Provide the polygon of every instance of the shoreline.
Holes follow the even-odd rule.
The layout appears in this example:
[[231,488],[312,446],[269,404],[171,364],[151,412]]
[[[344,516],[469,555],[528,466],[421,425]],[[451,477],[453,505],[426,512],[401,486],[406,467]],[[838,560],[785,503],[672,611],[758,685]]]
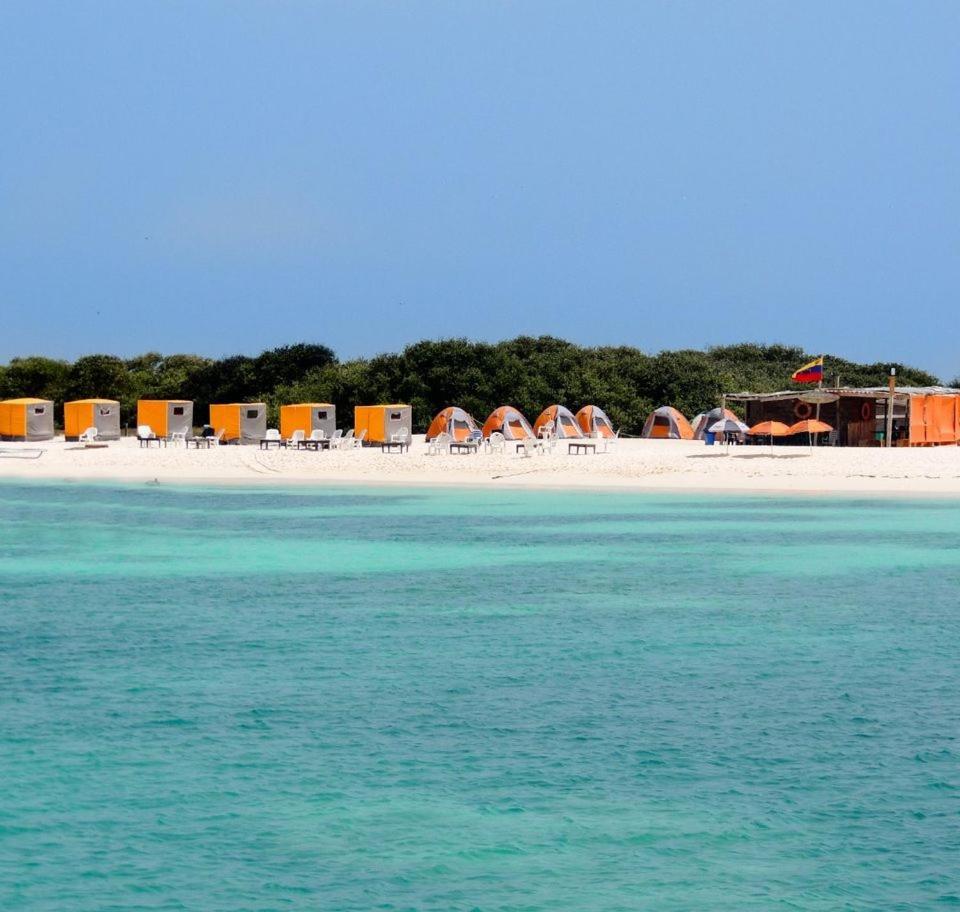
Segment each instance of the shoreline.
[[608,453],[569,457],[561,442],[553,453],[528,457],[509,455],[427,455],[423,437],[416,437],[408,454],[382,454],[378,448],[320,453],[230,446],[204,451],[164,448],[140,449],[132,437],[109,443],[108,447],[88,450],[60,439],[39,444],[0,444],[7,452],[42,450],[40,458],[0,458],[0,481],[43,481],[63,483],[155,484],[193,487],[197,486],[459,488],[498,491],[517,490],[822,497],[960,498],[960,447],[909,449],[797,449],[773,454],[765,448],[710,449],[700,442],[623,439]]

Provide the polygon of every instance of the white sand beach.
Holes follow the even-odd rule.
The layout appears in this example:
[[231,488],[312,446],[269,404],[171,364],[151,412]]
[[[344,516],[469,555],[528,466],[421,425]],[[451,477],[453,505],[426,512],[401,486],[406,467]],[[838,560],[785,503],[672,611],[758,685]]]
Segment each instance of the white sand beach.
[[429,455],[422,436],[417,436],[409,452],[386,454],[377,447],[344,451],[321,452],[229,446],[200,451],[179,446],[142,448],[130,437],[93,450],[62,439],[36,444],[0,443],[0,480],[136,481],[193,484],[267,483],[271,484],[328,483],[521,487],[626,488],[642,490],[695,490],[813,493],[960,494],[960,448],[951,446],[907,449],[775,447],[709,447],[700,442],[622,439],[606,453],[568,455],[566,443],[558,442],[553,452],[528,456],[510,454]]

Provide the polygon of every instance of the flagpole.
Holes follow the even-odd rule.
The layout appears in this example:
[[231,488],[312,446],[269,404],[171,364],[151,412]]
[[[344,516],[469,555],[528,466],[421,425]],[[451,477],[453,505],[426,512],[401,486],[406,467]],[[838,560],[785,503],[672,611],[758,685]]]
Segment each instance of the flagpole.
[[[822,354],[820,359],[821,363],[821,369],[820,378],[818,382],[818,390],[822,390],[823,384],[823,356]],[[816,419],[819,423],[820,417],[820,413],[821,403],[819,397],[816,404]]]

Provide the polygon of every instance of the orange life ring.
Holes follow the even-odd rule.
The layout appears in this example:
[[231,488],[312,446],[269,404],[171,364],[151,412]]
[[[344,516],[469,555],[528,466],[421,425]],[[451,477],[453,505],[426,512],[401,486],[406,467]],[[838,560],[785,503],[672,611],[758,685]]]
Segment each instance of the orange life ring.
[[794,414],[799,420],[804,420],[810,417],[814,411],[810,404],[800,400],[797,403],[794,409]]
[[865,401],[862,405],[861,410],[861,418],[865,421],[870,419],[873,415],[870,403]]

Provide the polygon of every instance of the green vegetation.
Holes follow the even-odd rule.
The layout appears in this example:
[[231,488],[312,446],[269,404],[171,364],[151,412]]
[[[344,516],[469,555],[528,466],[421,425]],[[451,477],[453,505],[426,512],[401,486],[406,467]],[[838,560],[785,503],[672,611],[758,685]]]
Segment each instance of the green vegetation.
[[[791,373],[813,356],[797,347],[749,344],[648,354],[631,347],[586,348],[552,337],[522,337],[493,344],[458,339],[418,342],[398,353],[342,362],[325,346],[302,343],[266,351],[255,357],[239,355],[217,360],[191,355],[146,354],[127,360],[108,355],[90,355],[69,363],[36,356],[19,358],[0,368],[0,398],[35,396],[52,399],[60,410],[65,400],[94,397],[119,399],[125,425],[135,423],[136,401],[141,398],[181,398],[194,400],[196,421],[203,422],[210,402],[265,401],[270,407],[270,422],[275,426],[279,404],[312,401],[336,403],[340,424],[351,426],[354,405],[405,401],[413,406],[416,429],[423,431],[433,414],[449,404],[461,405],[482,421],[497,405],[512,404],[533,420],[545,406],[560,402],[575,410],[585,404],[599,404],[626,433],[638,434],[649,411],[658,405],[671,404],[690,416],[719,404],[722,392],[749,391],[761,392],[789,388]],[[857,364],[830,355],[825,361],[826,383],[833,384],[838,376],[845,385],[884,385],[891,366],[896,366],[900,385],[929,385],[938,382],[934,375],[899,364]]]

